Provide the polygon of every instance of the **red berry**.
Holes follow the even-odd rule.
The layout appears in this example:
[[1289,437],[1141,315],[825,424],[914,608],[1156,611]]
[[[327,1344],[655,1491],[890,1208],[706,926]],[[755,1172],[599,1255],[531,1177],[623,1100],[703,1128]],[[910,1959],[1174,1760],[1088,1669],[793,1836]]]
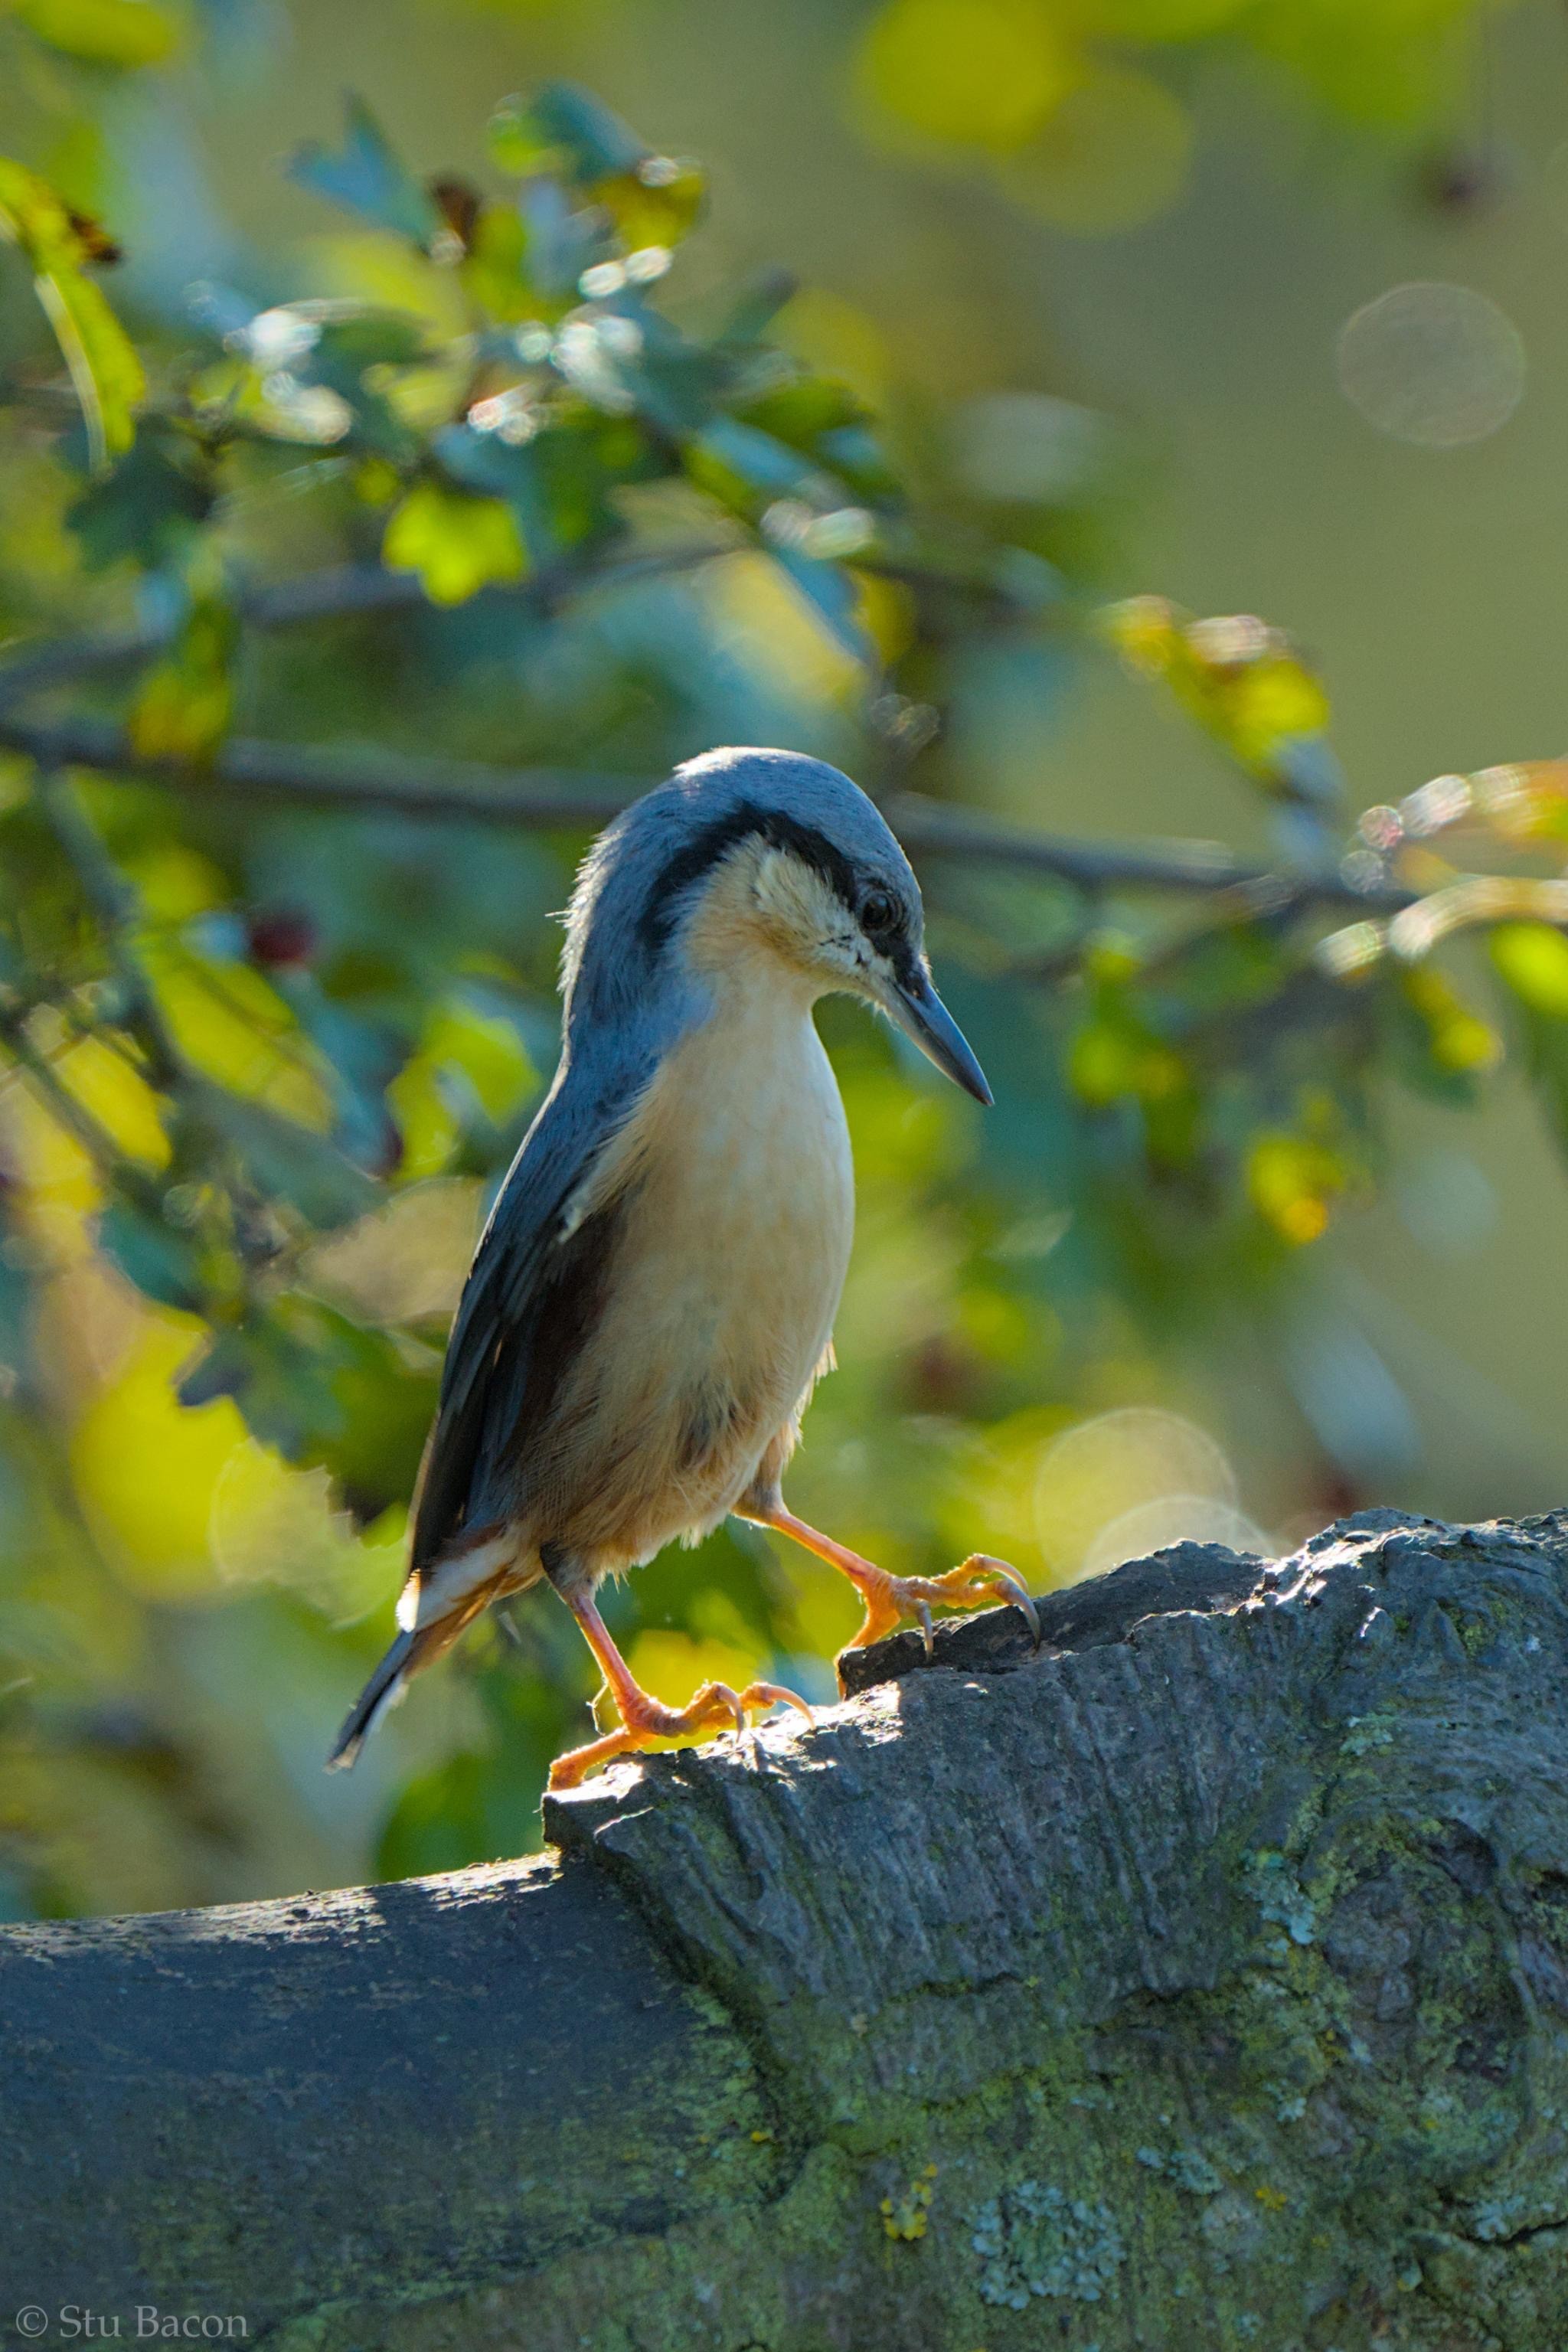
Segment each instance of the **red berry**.
[[247,948],[252,960],[266,968],[305,965],[312,960],[319,944],[315,922],[308,913],[297,908],[280,908],[252,912],[247,919]]

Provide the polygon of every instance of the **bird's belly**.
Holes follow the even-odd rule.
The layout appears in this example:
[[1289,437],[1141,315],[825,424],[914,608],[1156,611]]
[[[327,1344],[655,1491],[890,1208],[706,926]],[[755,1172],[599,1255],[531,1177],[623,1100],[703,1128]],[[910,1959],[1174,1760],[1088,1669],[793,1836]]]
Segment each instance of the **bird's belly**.
[[806,1013],[785,1021],[766,1006],[758,1017],[705,1030],[672,1055],[643,1112],[649,1124],[615,1245],[615,1280],[595,1342],[591,1451],[603,1464],[578,1538],[607,1559],[644,1559],[677,1534],[702,1531],[719,1522],[750,1484],[764,1449],[795,1412],[827,1348],[847,1262],[854,1212],[847,1133],[835,1078]]

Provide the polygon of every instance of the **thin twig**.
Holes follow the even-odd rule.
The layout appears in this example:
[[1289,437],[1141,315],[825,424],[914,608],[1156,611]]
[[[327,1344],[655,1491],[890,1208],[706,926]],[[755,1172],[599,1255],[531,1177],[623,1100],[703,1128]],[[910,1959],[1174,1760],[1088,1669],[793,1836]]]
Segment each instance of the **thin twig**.
[[[535,831],[575,831],[602,825],[659,781],[656,776],[536,768],[509,769],[461,761],[232,738],[205,766],[149,758],[134,751],[121,727],[87,716],[33,720],[0,708],[0,743],[49,767],[74,766],[163,783],[195,797],[268,800],[331,813],[385,813],[420,820],[483,823]],[[1007,825],[905,792],[883,803],[889,822],[910,852],[1050,874],[1084,889],[1121,888],[1190,894],[1266,889],[1274,879],[1269,869],[1246,865],[1220,845],[1201,841],[1161,841],[1134,845],[1049,835]],[[1357,891],[1332,875],[1289,879],[1290,895],[1301,901],[1384,915],[1409,904],[1416,894],[1402,890]]]
[[[239,619],[250,626],[268,630],[367,613],[428,608],[422,582],[412,572],[388,571],[376,562],[365,562],[330,567],[289,580],[243,589],[235,600]],[[148,658],[166,646],[179,625],[179,609],[172,606],[166,617],[27,646],[0,664],[0,709],[53,685]],[[693,569],[744,549],[744,541],[678,544],[593,562],[567,561],[544,568],[516,586],[492,585],[479,593],[485,599],[550,608],[568,596]]]
[[106,1177],[134,1196],[144,1196],[148,1182],[146,1172],[132,1162],[110,1133],[78,1099],[30,1037],[23,1021],[0,1013],[0,1045],[10,1055],[21,1074],[31,1080],[51,1115]]
[[378,812],[452,822],[479,821],[537,829],[574,829],[602,824],[658,781],[655,777],[537,769],[508,770],[448,759],[426,760],[382,750],[365,752],[232,738],[208,764],[148,758],[133,750],[124,730],[111,721],[82,717],[37,721],[0,711],[0,744],[23,752],[43,766],[88,768],[104,775],[126,775],[168,785],[197,799],[225,797],[278,801],[338,813]]
[[46,820],[68,861],[85,901],[102,930],[106,950],[123,998],[121,1024],[136,1036],[148,1056],[153,1083],[168,1087],[184,1076],[184,1063],[133,939],[141,913],[136,892],[110,856],[68,779],[55,766],[37,764],[37,800]]

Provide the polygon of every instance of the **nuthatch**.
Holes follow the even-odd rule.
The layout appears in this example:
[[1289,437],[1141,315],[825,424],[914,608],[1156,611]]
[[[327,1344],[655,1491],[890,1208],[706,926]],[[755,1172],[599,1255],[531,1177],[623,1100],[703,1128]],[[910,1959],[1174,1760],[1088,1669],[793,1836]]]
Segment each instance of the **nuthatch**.
[[981,1555],[936,1578],[896,1578],[811,1528],[786,1509],[780,1486],[816,1380],[826,1368],[852,1237],[853,1186],[847,1129],[835,1077],[811,1017],[818,996],[846,991],[880,1007],[945,1074],[984,1104],[992,1100],[980,1066],[930,980],[917,880],[874,804],[837,770],[783,751],[726,750],[690,761],[609,826],[584,862],[572,901],[563,969],[565,1037],[556,1078],[506,1178],[479,1246],[453,1328],[416,1506],[410,1572],[396,1610],[401,1631],[347,1719],[331,1761],[347,1765],[384,1708],[492,1602],[546,1580],[578,1619],[619,1716],[621,1727],[556,1759],[550,1784],[571,1787],[598,1763],[660,1738],[696,1738],[795,1696],[769,1684],[703,1686],[685,1708],[669,1708],[637,1686],[595,1604],[604,1577],[646,1562],[676,1536],[695,1543],[731,1514],[787,1534],[849,1577],[866,1603],[861,1644],[917,1616],[930,1639],[931,1605],[972,1606],[1005,1595],[1035,1613],[1013,1572]]

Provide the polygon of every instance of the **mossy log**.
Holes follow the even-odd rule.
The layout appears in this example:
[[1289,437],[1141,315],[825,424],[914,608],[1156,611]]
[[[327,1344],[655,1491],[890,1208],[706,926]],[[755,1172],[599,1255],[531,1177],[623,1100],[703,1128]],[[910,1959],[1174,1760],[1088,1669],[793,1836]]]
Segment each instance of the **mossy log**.
[[546,1808],[557,1856],[392,1886],[187,1915],[16,1928],[0,1937],[0,2276],[12,2306],[96,2315],[230,2320],[287,2352],[513,2347],[525,2352],[1562,2352],[1568,2344],[1568,1517],[1460,1528],[1367,1513],[1275,1565],[1187,1545],[1046,1601],[1037,1654],[1013,1610],[941,1627],[931,1664],[909,1635],[854,1658],[851,1698],[815,1727],[622,1767]]

